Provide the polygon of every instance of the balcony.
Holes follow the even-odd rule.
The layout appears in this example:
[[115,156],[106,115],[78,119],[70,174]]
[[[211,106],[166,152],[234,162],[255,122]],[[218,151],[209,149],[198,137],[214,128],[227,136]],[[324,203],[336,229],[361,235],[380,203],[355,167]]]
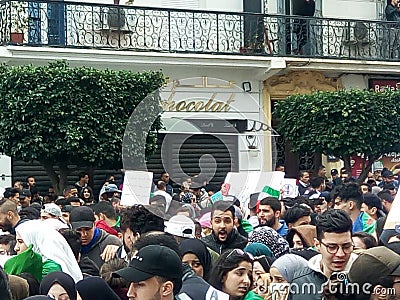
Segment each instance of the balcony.
[[7,1],[0,1],[0,42],[2,46],[12,45],[46,47],[79,48],[178,53],[186,53],[270,56],[341,59],[347,60],[400,61],[400,26],[390,22],[359,20],[319,18],[303,18],[291,16],[207,11],[136,7],[74,2],[52,1]]

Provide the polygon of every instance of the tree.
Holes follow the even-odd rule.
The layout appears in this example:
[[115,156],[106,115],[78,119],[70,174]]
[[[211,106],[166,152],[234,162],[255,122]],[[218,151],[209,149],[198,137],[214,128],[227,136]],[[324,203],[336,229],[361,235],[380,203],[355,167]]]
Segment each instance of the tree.
[[347,91],[343,90],[336,92],[319,92],[307,95],[293,95],[277,103],[275,114],[280,120],[278,130],[291,145],[294,152],[312,151],[338,157],[344,161],[346,169],[350,172],[350,156],[360,154],[365,158],[362,172],[358,180],[361,182],[365,179],[373,164],[382,154],[392,151],[400,141],[400,93],[388,91],[380,93],[364,90],[355,90]]
[[[74,168],[93,167],[121,168],[122,141],[127,121],[135,108],[146,95],[158,89],[164,82],[163,74],[159,72],[145,72],[136,74],[130,71],[99,70],[85,67],[71,68],[65,61],[58,61],[45,66],[11,66],[1,65],[0,73],[0,152],[19,160],[29,161],[38,160],[45,169],[57,192],[63,191],[68,175]],[[153,132],[147,139],[147,155],[156,147],[156,136]],[[155,131],[162,127],[158,119],[154,126]],[[154,107],[160,106],[155,102]],[[138,124],[143,120],[137,120]]]

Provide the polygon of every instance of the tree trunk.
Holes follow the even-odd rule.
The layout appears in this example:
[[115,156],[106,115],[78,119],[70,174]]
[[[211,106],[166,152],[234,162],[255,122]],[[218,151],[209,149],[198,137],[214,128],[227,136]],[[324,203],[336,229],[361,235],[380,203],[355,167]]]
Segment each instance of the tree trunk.
[[357,180],[357,183],[360,184],[364,182],[364,181],[367,177],[369,172],[371,171],[373,164],[375,161],[377,157],[378,156],[370,155],[372,156],[368,156],[368,158],[365,163],[364,165],[363,163],[363,168],[361,173]]
[[352,173],[351,171],[351,167],[350,156],[348,155],[344,156],[343,155],[344,166],[347,171],[349,175],[350,177]]
[[67,184],[67,177],[69,174],[70,169],[69,171],[67,164],[62,164],[59,166],[60,172],[60,176],[59,185],[60,193],[62,194]]
[[40,164],[42,165],[51,181],[51,182],[56,194],[60,196],[59,179],[58,174],[55,172],[54,167],[51,163],[41,161]]

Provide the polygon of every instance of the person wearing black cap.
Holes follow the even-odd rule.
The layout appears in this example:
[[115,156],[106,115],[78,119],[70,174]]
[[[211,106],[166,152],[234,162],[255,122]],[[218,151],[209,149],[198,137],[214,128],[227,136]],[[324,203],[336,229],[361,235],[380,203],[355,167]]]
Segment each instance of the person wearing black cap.
[[382,177],[383,180],[378,184],[378,186],[385,189],[385,185],[389,184],[393,184],[396,190],[397,191],[399,187],[399,182],[396,180],[395,180],[393,172],[387,169],[383,169],[381,173]]
[[19,201],[22,208],[24,208],[30,206],[32,197],[31,191],[28,189],[23,189],[19,194]]
[[177,253],[171,249],[165,246],[155,245],[149,245],[140,249],[132,259],[129,266],[112,274],[115,277],[121,277],[130,283],[129,289],[127,295],[130,300],[138,299],[139,300],[149,300],[153,299],[168,300],[173,300],[175,295],[179,293],[182,285],[183,268],[181,260]]
[[331,173],[332,185],[334,189],[337,186],[343,185],[341,184],[343,183],[341,177],[340,179],[339,173],[337,169],[332,169],[330,173]]
[[121,246],[122,244],[119,238],[108,233],[100,229],[95,227],[95,219],[93,210],[89,207],[85,206],[79,206],[81,207],[76,207],[71,211],[69,219],[72,228],[81,233],[81,244],[82,242],[81,255],[83,257],[89,257],[93,261],[94,261],[99,268],[103,265],[104,261],[101,256],[105,249],[107,245],[112,245]]

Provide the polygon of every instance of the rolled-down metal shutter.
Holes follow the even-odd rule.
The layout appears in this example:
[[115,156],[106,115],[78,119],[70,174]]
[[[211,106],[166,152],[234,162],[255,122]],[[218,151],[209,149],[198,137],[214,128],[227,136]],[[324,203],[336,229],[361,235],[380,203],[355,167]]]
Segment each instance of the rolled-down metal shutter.
[[210,178],[210,183],[217,184],[222,183],[227,173],[238,171],[238,137],[235,135],[226,135],[222,136],[206,134],[190,135],[169,133],[171,134],[160,136],[159,143],[159,148],[149,161],[147,165],[149,170],[154,172],[155,180],[159,178],[161,173],[165,168],[170,174],[171,180],[178,186],[184,180],[186,176],[182,176],[180,169],[186,174],[190,176],[201,174],[206,175],[210,173],[214,175]]

